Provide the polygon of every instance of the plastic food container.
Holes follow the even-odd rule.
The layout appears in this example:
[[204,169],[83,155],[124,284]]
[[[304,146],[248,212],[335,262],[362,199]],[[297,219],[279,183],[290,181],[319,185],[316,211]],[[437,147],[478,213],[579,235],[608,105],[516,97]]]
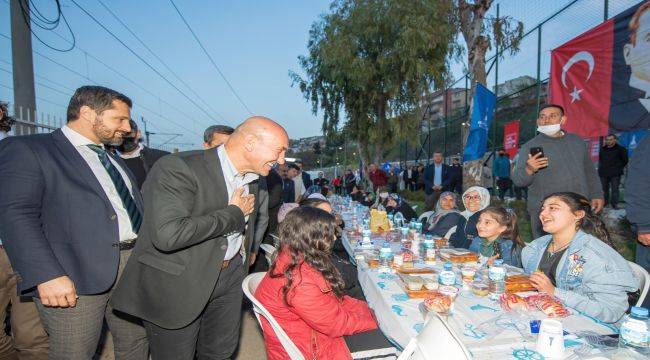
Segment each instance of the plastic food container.
[[471,286],[471,290],[474,295],[481,297],[487,296],[489,292],[489,287],[486,283],[479,281],[474,281]]

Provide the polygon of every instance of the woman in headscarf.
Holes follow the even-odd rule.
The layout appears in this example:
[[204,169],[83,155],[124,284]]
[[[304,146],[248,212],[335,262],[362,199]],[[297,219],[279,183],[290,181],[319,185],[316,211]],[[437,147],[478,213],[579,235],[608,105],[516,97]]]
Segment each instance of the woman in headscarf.
[[476,227],[481,211],[490,205],[490,194],[486,188],[479,186],[472,186],[463,193],[462,199],[465,207],[465,211],[461,212],[462,217],[458,224],[455,233],[450,237],[450,242],[453,247],[460,248],[464,248],[468,249],[474,237],[478,236],[478,231]]
[[454,232],[462,216],[457,208],[457,194],[453,192],[448,191],[441,194],[435,208],[435,213],[430,217],[425,225],[425,231],[434,236],[444,237],[448,239]]

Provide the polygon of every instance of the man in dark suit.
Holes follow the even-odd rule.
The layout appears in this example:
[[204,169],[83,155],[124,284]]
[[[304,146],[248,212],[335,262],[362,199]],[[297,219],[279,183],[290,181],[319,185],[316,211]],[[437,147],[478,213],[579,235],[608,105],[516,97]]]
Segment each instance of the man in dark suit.
[[148,173],[156,161],[162,157],[169,154],[169,152],[147,147],[142,144],[141,137],[141,133],[135,121],[130,120],[131,132],[123,139],[122,143],[116,150],[136,179],[138,185],[138,189],[142,189],[142,186]]
[[0,144],[0,188],[8,190],[0,193],[0,235],[16,275],[20,294],[33,296],[50,341],[50,359],[91,359],[96,349],[105,319],[113,336],[116,359],[148,359],[147,339],[143,327],[112,308],[107,302],[135,243],[142,220],[143,203],[134,178],[122,160],[105,150],[105,145],[121,143],[123,137],[131,131],[129,123],[131,100],[123,94],[100,86],[85,86],[76,90],[68,106],[66,125],[52,133],[17,137],[3,140]]
[[425,199],[425,203],[428,210],[432,210],[435,206],[441,193],[450,189],[450,185],[449,166],[443,163],[443,154],[440,152],[434,152],[433,159],[433,163],[427,166],[424,171]]
[[266,176],[275,164],[284,162],[285,152],[288,146],[288,135],[281,126],[267,118],[253,117],[240,124],[223,146],[203,151],[191,151],[164,157],[157,162],[145,183],[143,197],[147,209],[133,258],[128,264],[111,300],[115,308],[143,319],[153,359],[193,360],[195,356],[201,359],[226,359],[231,357],[238,343],[241,308],[243,294],[241,284],[248,271],[247,260],[250,255],[259,200],[258,195],[258,176]]
[[295,193],[295,185],[294,181],[290,178],[289,173],[289,168],[287,164],[282,164],[278,167],[277,171],[282,181],[282,187],[283,191],[282,200],[283,203],[291,203],[296,202]]

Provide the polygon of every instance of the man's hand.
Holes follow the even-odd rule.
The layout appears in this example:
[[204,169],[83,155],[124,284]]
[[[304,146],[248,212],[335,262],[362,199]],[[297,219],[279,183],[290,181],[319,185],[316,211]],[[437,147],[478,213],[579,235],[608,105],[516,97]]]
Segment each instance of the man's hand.
[[604,199],[592,199],[591,202],[591,208],[594,213],[598,214],[604,207]]
[[526,171],[529,175],[533,175],[535,173],[540,169],[545,167],[548,166],[548,158],[544,157],[542,157],[542,153],[538,153],[533,156],[532,157],[529,153],[528,155],[528,159],[526,163]]
[[68,276],[62,276],[37,285],[37,288],[42,304],[49,307],[60,307],[64,308],[69,307],[75,307],[78,298],[74,284]]
[[257,253],[250,253],[249,256],[249,266],[251,266],[255,263],[256,259],[256,257]]
[[244,188],[240,187],[235,190],[229,202],[229,205],[234,205],[240,208],[244,215],[245,216],[250,215],[254,209],[255,199],[255,195],[243,195]]
[[638,241],[645,246],[650,246],[650,233],[639,233],[638,236]]

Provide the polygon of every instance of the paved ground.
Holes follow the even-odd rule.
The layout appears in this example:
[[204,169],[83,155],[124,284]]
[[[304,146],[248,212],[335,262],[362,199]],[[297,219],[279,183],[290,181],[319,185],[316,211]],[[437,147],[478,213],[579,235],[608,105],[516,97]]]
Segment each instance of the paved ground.
[[[257,321],[251,310],[247,310],[242,312],[242,323],[239,348],[234,358],[236,360],[266,360],[266,356],[263,338],[261,330]],[[99,355],[94,359],[99,360],[115,360],[112,351],[112,339],[109,333],[104,343],[101,355]]]

